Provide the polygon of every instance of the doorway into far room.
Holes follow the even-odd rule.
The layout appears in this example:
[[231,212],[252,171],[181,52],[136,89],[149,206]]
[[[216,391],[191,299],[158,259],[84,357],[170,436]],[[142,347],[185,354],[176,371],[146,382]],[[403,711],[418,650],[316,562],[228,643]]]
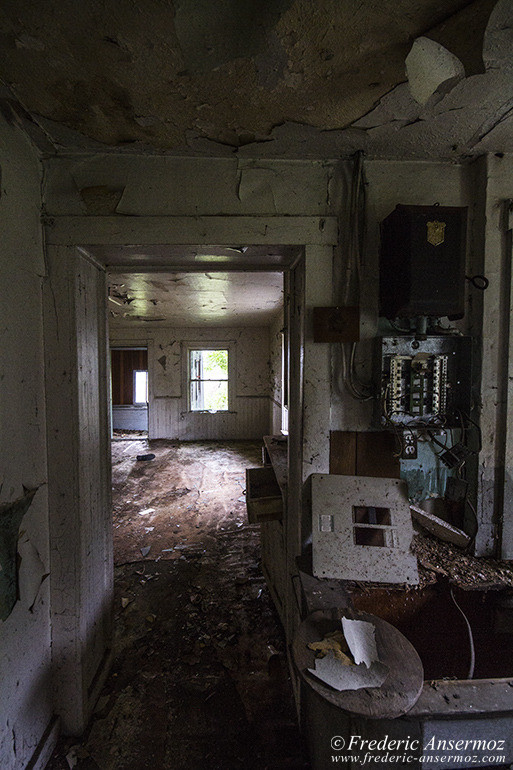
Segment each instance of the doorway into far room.
[[148,377],[148,347],[139,346],[137,347],[111,347],[110,359],[111,371],[111,399],[112,421],[112,435],[114,439],[146,439],[148,435],[148,394],[149,390]]

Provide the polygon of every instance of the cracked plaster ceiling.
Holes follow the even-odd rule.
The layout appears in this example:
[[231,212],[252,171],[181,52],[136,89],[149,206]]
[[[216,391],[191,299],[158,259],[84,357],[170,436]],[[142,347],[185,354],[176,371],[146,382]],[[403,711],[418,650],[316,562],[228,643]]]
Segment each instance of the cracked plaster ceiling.
[[[490,0],[289,0],[140,0],[48,0],[43,4],[27,0],[5,0],[0,11],[0,71],[11,106],[16,101],[61,149],[110,147],[214,155],[237,153],[242,157],[336,157],[360,148],[375,156],[452,157],[491,149],[485,141],[499,124],[501,128],[494,149],[509,150],[509,112],[513,106],[511,2]],[[460,60],[462,77],[448,81],[424,104],[416,103],[406,85],[405,61],[415,39],[426,35]],[[437,68],[430,60],[419,63],[429,71]]]
[[142,324],[146,326],[199,327],[229,327],[268,326],[276,317],[283,305],[283,274],[275,272],[229,272],[199,273],[116,273],[109,276],[109,323],[112,328],[132,328]]

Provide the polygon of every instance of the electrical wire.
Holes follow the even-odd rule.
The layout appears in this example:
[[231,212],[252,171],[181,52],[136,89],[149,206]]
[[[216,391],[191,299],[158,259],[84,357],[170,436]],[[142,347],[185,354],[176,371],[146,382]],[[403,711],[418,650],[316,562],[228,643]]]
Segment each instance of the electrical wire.
[[467,551],[471,549],[474,544],[479,528],[479,523],[478,519],[477,512],[472,502],[468,498],[468,494],[465,498],[465,504],[469,507],[472,512],[474,519],[475,527],[473,535],[471,537],[471,541],[467,547]]
[[443,449],[447,449],[447,435],[445,444],[442,444],[430,431],[426,431],[426,432],[429,437],[431,441],[439,446]]
[[466,615],[456,600],[454,594],[452,585],[450,591],[450,595],[453,602],[465,621],[467,627],[469,639],[470,656],[469,669],[467,679],[473,679],[474,675],[475,667],[475,651],[474,640],[471,626],[469,621]]
[[477,429],[478,433],[478,437],[479,447],[478,452],[481,452],[482,448],[482,433],[481,428],[478,423],[473,420],[466,412],[462,411],[461,413],[467,421],[471,424]]
[[403,333],[408,334],[411,332],[411,329],[405,329],[401,327],[393,321],[391,319],[387,319],[390,324],[395,330]]
[[351,348],[349,372],[349,380],[352,390],[357,393],[361,400],[369,400],[373,398],[371,391],[371,386],[364,383],[359,380],[356,372],[355,363],[356,342],[353,342]]
[[361,401],[367,400],[367,396],[363,396],[363,394],[359,393],[354,386],[351,378],[348,374],[347,370],[346,353],[345,347],[343,343],[340,344],[341,358],[342,381],[352,398],[356,400]]

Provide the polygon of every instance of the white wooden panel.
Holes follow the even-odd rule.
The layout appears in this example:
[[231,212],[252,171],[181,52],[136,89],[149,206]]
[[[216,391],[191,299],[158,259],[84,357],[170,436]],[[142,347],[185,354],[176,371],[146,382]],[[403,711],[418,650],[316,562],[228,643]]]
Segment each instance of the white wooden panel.
[[[45,270],[40,219],[41,168],[38,156],[26,136],[14,125],[9,125],[0,116],[0,147],[1,187],[0,223],[2,246],[0,261],[0,284],[2,288],[0,307],[0,358],[2,365],[0,384],[0,503],[10,503],[23,496],[23,486],[39,489],[21,523],[22,541],[34,558],[25,557],[19,566],[20,596],[8,618],[0,623],[0,767],[4,770],[14,770],[27,766],[52,716],[51,678],[50,580],[42,577],[50,570],[49,547],[49,508],[48,504],[42,292]],[[30,594],[22,589],[27,582],[32,586]]]
[[82,215],[87,209],[79,190],[89,187],[104,187],[119,191],[120,201],[111,203],[118,214],[137,215],[194,215],[199,211],[203,214],[263,214],[280,213],[292,215],[327,214],[330,201],[326,190],[336,162],[309,160],[260,160],[231,158],[157,157],[137,155],[97,154],[77,159],[51,158],[46,163],[45,191],[46,209],[52,215]]
[[104,393],[106,389],[106,378],[101,376],[105,371],[99,359],[106,354],[101,340],[102,324],[99,315],[99,296],[105,297],[104,283],[105,275],[81,257],[77,265],[75,310],[76,326],[78,391],[77,414],[79,430],[79,474],[78,487],[80,508],[81,586],[80,626],[81,639],[88,642],[84,647],[83,672],[85,686],[89,687],[100,665],[108,642],[105,638],[104,612],[105,594],[109,593],[105,547],[105,530],[110,531],[110,510],[104,508],[104,490],[100,482],[105,479],[104,465],[106,460],[100,449],[106,440],[102,433],[105,428],[101,413],[104,403]]
[[333,292],[332,264],[333,258],[333,248],[309,246],[306,249],[305,279],[305,298],[307,323],[305,332],[304,353],[304,397],[303,420],[303,480],[311,473],[316,472],[325,473],[329,471],[329,447],[331,392],[330,347],[327,343],[314,343],[312,339],[312,309],[316,306],[327,306],[332,304]]
[[52,581],[52,643],[55,678],[55,707],[68,733],[77,734],[83,730],[90,714],[95,691],[91,686],[98,674],[110,643],[112,586],[112,550],[107,398],[106,313],[105,274],[88,261],[77,256],[74,249],[49,249],[50,280],[46,288],[46,333],[47,399],[49,434],[49,492],[51,505]]
[[[260,438],[270,431],[269,397],[270,393],[269,358],[269,333],[267,328],[250,328],[237,329],[227,328],[197,329],[146,329],[112,330],[111,344],[135,343],[139,337],[148,343],[148,364],[150,373],[149,438],[167,438],[183,440],[212,439],[247,439]],[[189,412],[187,402],[187,388],[185,382],[187,346],[203,344],[227,344],[235,361],[235,375],[230,381],[233,388],[232,414],[209,414]]]
[[148,407],[118,406],[112,406],[112,426],[114,430],[135,430],[146,431],[148,428]]
[[338,223],[336,217],[225,216],[169,217],[84,216],[80,217],[59,217],[47,219],[46,228],[47,243],[54,245],[119,245],[198,244],[223,245],[232,243],[301,245],[305,243],[331,245],[338,241]]

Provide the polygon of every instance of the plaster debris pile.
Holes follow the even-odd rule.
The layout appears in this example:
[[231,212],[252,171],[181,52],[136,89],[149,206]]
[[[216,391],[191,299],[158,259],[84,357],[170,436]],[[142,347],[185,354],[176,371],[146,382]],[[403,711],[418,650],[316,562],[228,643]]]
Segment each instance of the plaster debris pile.
[[478,557],[463,553],[458,547],[442,542],[431,535],[416,533],[413,543],[413,548],[419,563],[420,587],[436,582],[438,575],[447,578],[453,583],[463,588],[474,589],[499,588],[513,588],[513,563],[504,561],[499,561],[490,558]]

